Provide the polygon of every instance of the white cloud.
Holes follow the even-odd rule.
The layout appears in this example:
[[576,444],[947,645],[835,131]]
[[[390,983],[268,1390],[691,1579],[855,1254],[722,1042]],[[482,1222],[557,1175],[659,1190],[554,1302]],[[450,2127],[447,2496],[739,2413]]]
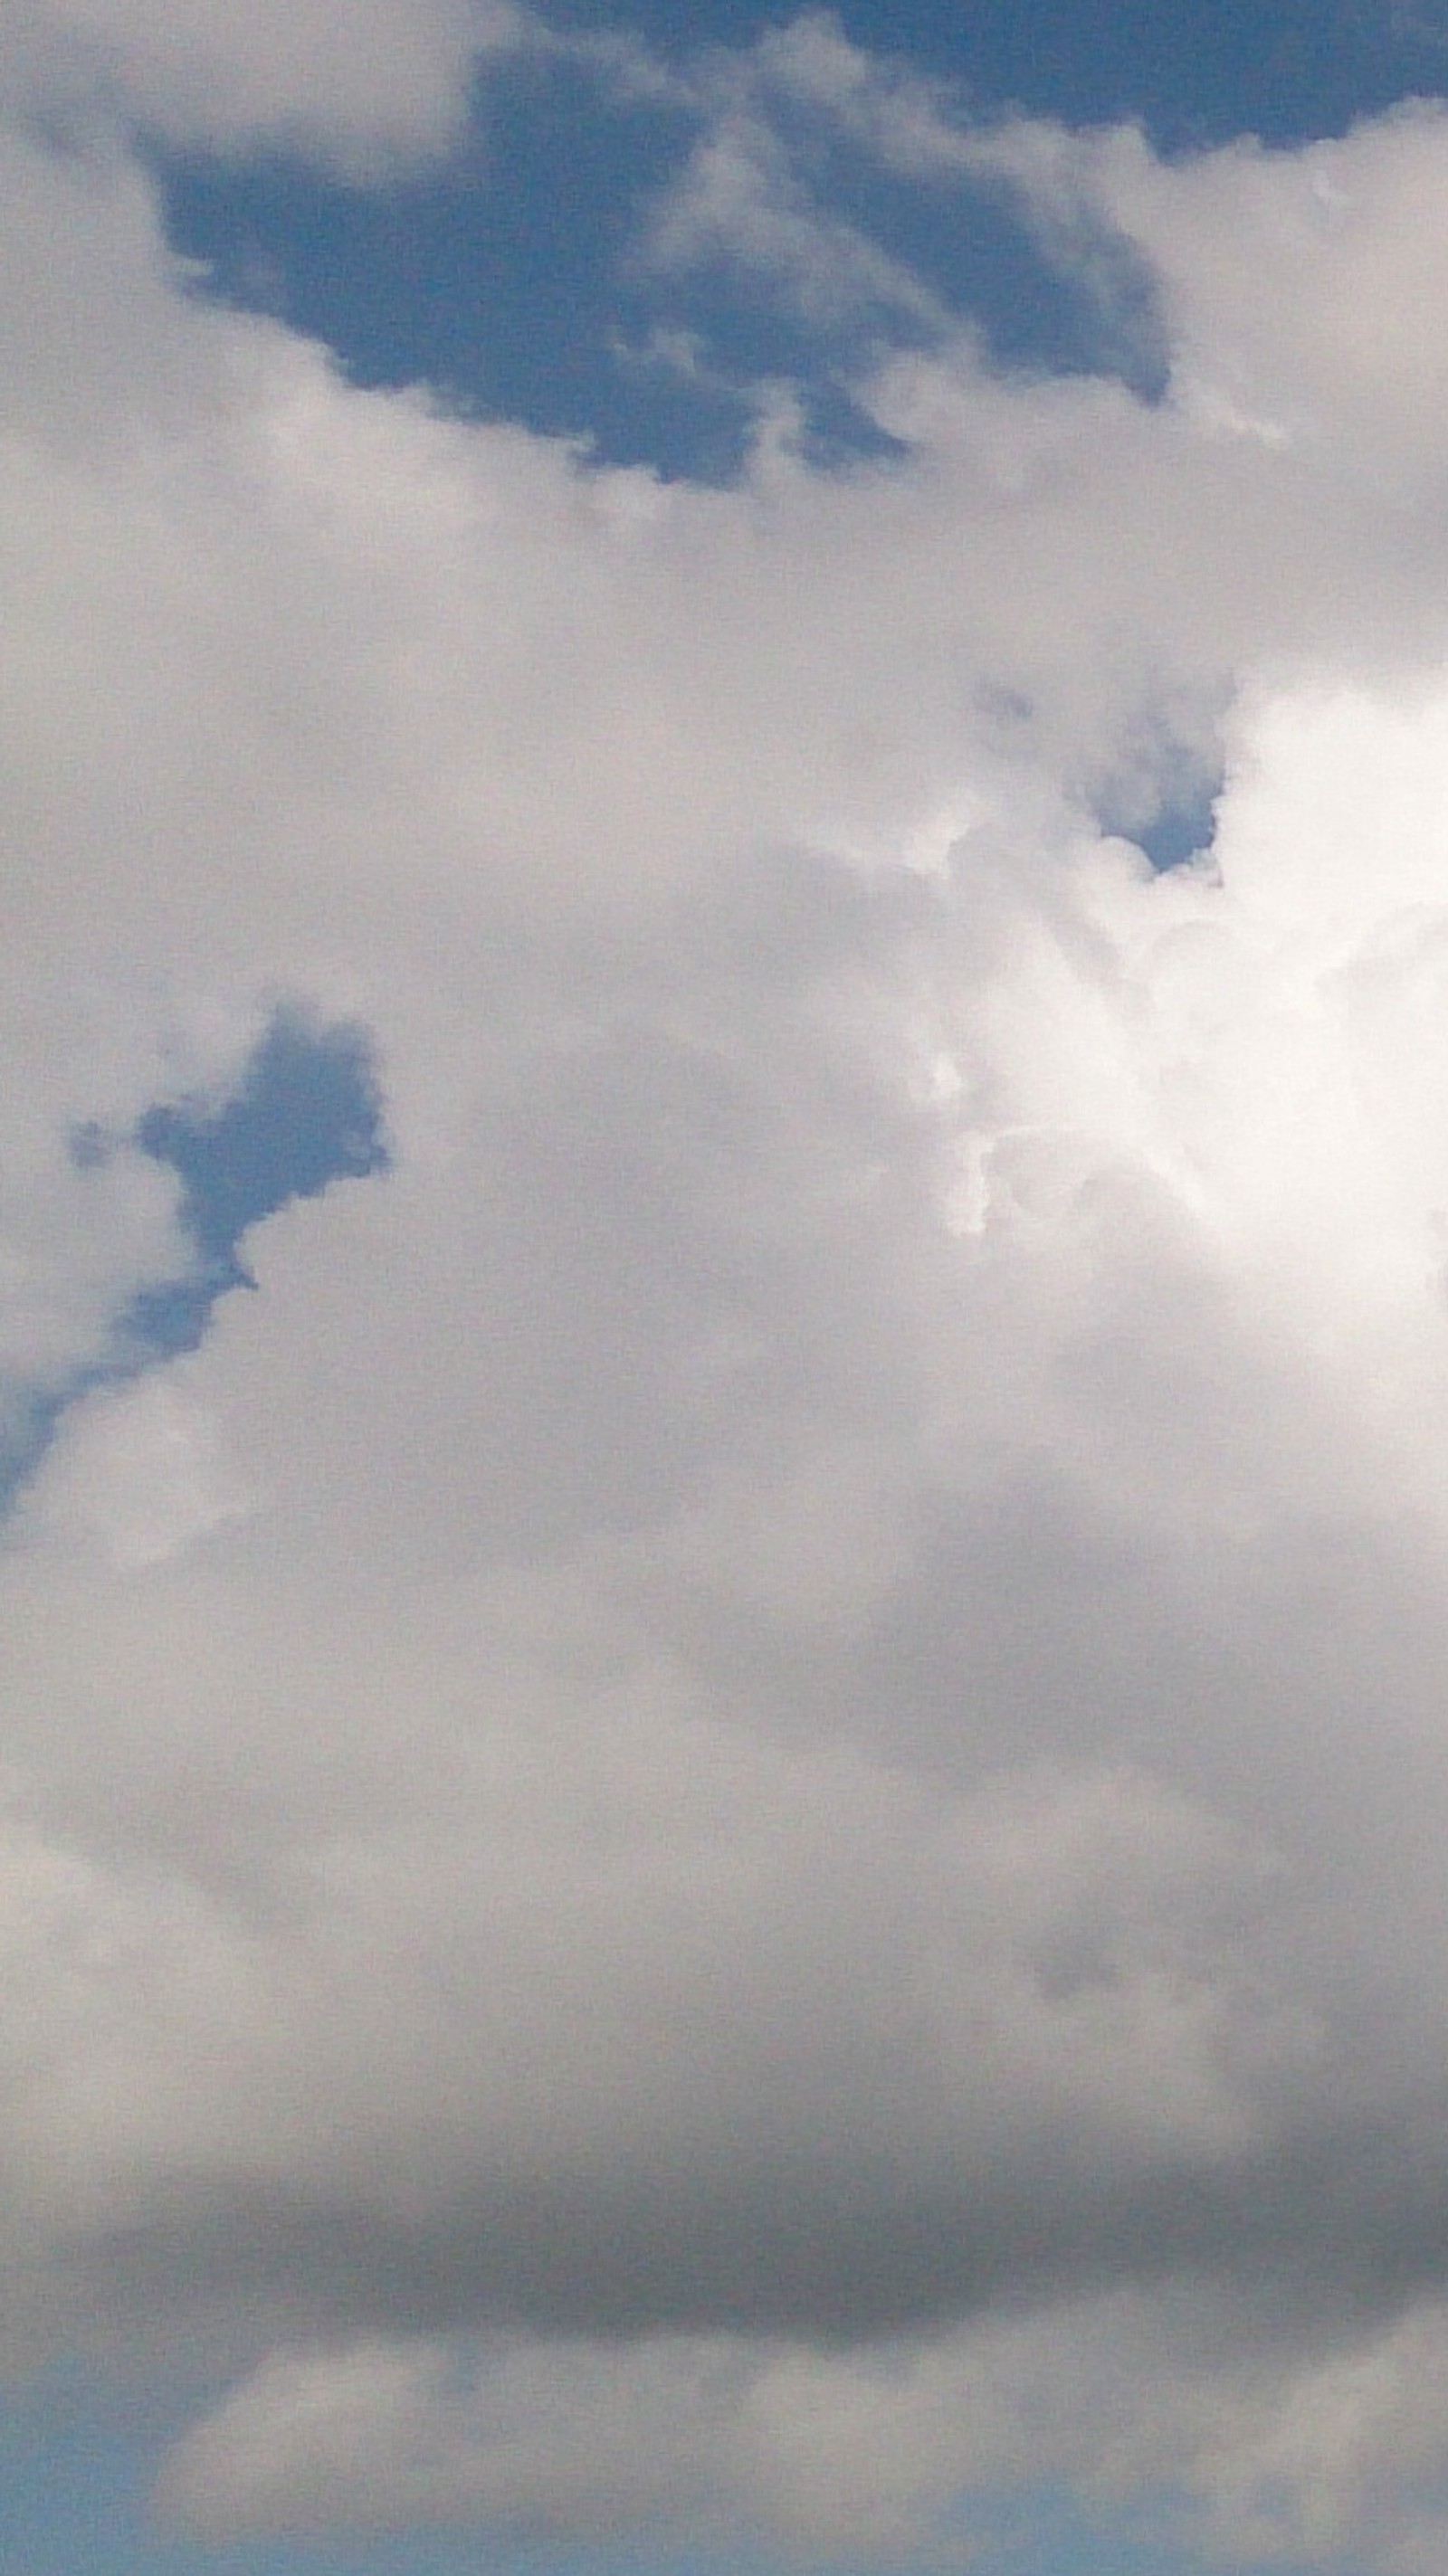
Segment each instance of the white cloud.
[[[1178,392],[1155,408],[1108,383],[1006,384],[955,348],[882,367],[868,397],[914,446],[894,467],[819,476],[776,434],[729,492],[589,468],[564,446],[357,391],[285,331],[207,309],[174,273],[133,169],[11,136],[0,152],[0,507],[8,846],[4,1262],[29,1382],[103,1356],[115,1311],[177,1259],[170,1191],[138,1156],[76,1162],[77,1126],[123,1137],[149,1101],[230,1083],[279,996],[364,1018],[379,1048],[394,1167],[270,1219],[202,1350],[72,1408],[0,1559],[6,1810],[0,1909],[6,2313],[12,2355],[201,2349],[232,2390],[177,2450],[169,2500],[205,2528],[458,2514],[540,2529],[750,2533],[819,2554],[940,2546],[960,2490],[1050,2473],[1101,2496],[1179,2489],[1226,2547],[1423,2557],[1439,2484],[1448,1975],[1441,1902],[1448,849],[1442,426],[1412,334],[1333,318],[1332,269],[1432,282],[1426,218],[1448,167],[1442,122],[1419,115],[1314,154],[1156,166],[1135,143],[1010,137],[1161,266]],[[1193,757],[1224,761],[1213,861],[1161,879],[1095,821]],[[1350,211],[1301,250],[1324,168]]]
[[[1427,2302],[1390,2326],[1359,2328],[1324,2358],[1285,2338],[1245,2359],[1227,2344],[1241,2320],[1123,2296],[1065,2308],[1050,2319],[1000,2322],[867,2356],[668,2337],[622,2349],[501,2343],[463,2361],[435,2343],[380,2343],[278,2354],[184,2441],[169,2464],[165,2508],[202,2531],[385,2524],[403,2495],[417,2518],[482,2518],[520,2533],[645,2529],[654,2539],[785,2545],[796,2562],[894,2563],[924,2549],[930,2564],[972,2564],[995,2498],[1022,2479],[1074,2478],[1102,2517],[1134,2489],[1168,2482],[1193,2500],[1199,2536],[1222,2563],[1334,2563],[1364,2553],[1394,2571],[1430,2566],[1442,2545],[1444,2309]],[[983,2502],[946,2520],[963,2491]]]
[[1433,469],[1448,364],[1434,322],[1444,292],[1444,112],[1440,103],[1412,103],[1346,137],[1291,150],[1268,150],[1252,139],[1174,165],[1159,163],[1135,130],[1080,136],[1024,122],[973,142],[974,164],[1012,180],[1063,258],[1080,242],[1088,253],[1103,221],[1146,256],[1171,344],[1176,401],[1206,428],[1300,450],[1330,488],[1341,475],[1377,485],[1385,502],[1410,500]]
[[394,156],[436,151],[458,138],[464,128],[471,82],[479,57],[518,38],[525,16],[507,0],[257,0],[240,10],[229,0],[17,0],[0,28],[0,90],[23,110],[74,125],[111,108],[176,144],[227,149],[280,141],[357,169]]
[[717,265],[741,270],[757,291],[762,285],[814,326],[828,327],[882,310],[942,330],[948,317],[940,302],[903,263],[890,257],[855,226],[831,215],[801,178],[767,118],[747,105],[711,118],[683,168],[661,196],[638,257],[646,271],[676,273]]

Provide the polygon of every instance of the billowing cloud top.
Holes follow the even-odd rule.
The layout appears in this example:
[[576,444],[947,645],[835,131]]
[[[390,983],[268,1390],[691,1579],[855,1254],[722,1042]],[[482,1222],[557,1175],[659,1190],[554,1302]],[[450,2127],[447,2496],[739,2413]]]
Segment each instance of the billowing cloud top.
[[[4,2324],[11,2363],[185,2350],[231,2390],[172,2454],[166,2508],[206,2531],[468,2516],[509,2528],[756,2538],[827,2558],[947,2546],[963,2495],[1026,2477],[1192,2497],[1221,2547],[1439,2565],[1448,2335],[1448,1727],[1448,403],[1448,119],[1426,108],[1295,154],[1237,148],[1168,167],[1137,136],[965,128],[817,27],[706,80],[713,120],[644,257],[706,220],[735,255],[848,291],[858,244],[812,219],[770,104],[786,78],[896,161],[989,168],[1064,261],[1125,249],[1153,276],[1172,372],[1159,402],[1102,377],[1002,376],[958,333],[876,361],[855,392],[904,452],[827,473],[766,404],[747,474],[726,490],[597,466],[568,446],[348,385],[315,345],[199,300],[164,248],[145,175],[108,133],[38,139],[32,86],[0,140],[0,717],[7,751],[0,1340],[8,1423],[58,1420],[6,1524],[1,2001]],[[445,134],[479,22],[451,8],[375,7],[376,47],[335,55],[332,8],[188,12],[77,5],[29,23],[32,62],[106,58],[128,116],[223,141],[285,123],[350,145]],[[136,1140],[156,1102],[227,1099],[278,1006],[365,1030],[385,1100],[389,1164],[257,1223],[201,1346],[125,1375],[117,1322],[189,1258],[174,1176]],[[1160,874],[1129,835],[1196,796],[1211,849]]]

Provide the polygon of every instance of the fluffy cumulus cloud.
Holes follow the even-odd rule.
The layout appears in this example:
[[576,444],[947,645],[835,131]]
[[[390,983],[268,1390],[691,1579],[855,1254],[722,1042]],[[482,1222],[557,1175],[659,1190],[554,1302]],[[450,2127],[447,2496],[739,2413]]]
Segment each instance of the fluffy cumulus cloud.
[[[0,139],[0,556],[7,905],[0,1366],[20,1412],[106,1371],[129,1300],[185,1266],[171,1176],[124,1141],[156,1102],[226,1097],[279,1004],[366,1027],[385,1096],[390,1162],[259,1223],[202,1345],[73,1400],[5,1525],[0,2194],[6,2364],[197,2362],[210,2395],[164,2473],[165,2510],[207,2533],[462,2517],[507,2530],[753,2540],[824,2559],[963,2546],[971,2500],[1048,2476],[1102,2499],[1173,2493],[1221,2548],[1419,2570],[1442,2562],[1448,2293],[1448,1596],[1448,413],[1437,399],[1448,121],[1426,110],[1293,155],[1242,149],[1163,167],[1138,139],[1005,127],[973,142],[1066,260],[1123,240],[1152,269],[1175,372],[1159,403],[1105,380],[997,376],[963,338],[882,360],[857,390],[904,452],[827,474],[771,413],[736,487],[673,484],[345,381],[316,346],[198,300],[166,255],[144,176],[113,144],[40,139],[27,109]],[[141,8],[44,14],[110,44],[133,106],[223,134],[313,108],[304,9],[292,54]],[[784,59],[886,152],[946,153],[937,107],[811,32]],[[444,10],[376,11],[414,67],[375,96],[432,99],[467,30]],[[1210,850],[1161,875],[1125,833],[1220,776]],[[379,130],[329,89],[329,134]]]

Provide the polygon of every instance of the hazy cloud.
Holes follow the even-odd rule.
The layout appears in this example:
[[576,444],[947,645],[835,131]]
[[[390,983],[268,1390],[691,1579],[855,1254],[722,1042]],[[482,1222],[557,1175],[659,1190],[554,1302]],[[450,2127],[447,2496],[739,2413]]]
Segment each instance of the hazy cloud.
[[226,0],[20,0],[0,30],[0,89],[21,112],[70,128],[89,126],[114,107],[143,128],[182,145],[226,149],[279,143],[317,152],[352,169],[445,146],[464,130],[474,66],[485,53],[517,39],[526,17],[510,0],[262,0],[240,12]]

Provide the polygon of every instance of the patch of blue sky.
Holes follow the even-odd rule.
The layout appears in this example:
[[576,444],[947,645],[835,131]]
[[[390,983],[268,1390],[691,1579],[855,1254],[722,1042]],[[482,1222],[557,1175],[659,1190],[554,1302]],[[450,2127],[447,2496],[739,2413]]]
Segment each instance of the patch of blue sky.
[[[159,2532],[147,2505],[159,2461],[159,2443],[77,2388],[67,2392],[47,2382],[44,2410],[34,2402],[0,2422],[0,2561],[17,2576],[168,2576],[477,2576],[485,2565],[491,2576],[655,2576],[636,2557],[530,2552],[482,2543],[477,2532],[434,2532],[312,2543],[295,2535],[216,2546]],[[682,2571],[660,2570],[657,2576],[682,2576]]]
[[1211,850],[1216,828],[1216,808],[1223,782],[1220,770],[1165,733],[1153,757],[1123,795],[1106,798],[1095,819],[1102,830],[1134,842],[1159,873],[1198,859]]
[[485,2566],[491,2576],[654,2576],[637,2558],[529,2553],[482,2543],[477,2532],[440,2532],[312,2543],[296,2536],[215,2546],[159,2533],[146,2504],[158,2462],[155,2451],[79,2408],[60,2433],[33,2434],[28,2420],[0,2430],[0,2471],[5,2489],[0,2511],[0,2551],[17,2576],[157,2576],[478,2576]]
[[[1177,152],[1249,133],[1276,144],[1333,133],[1410,95],[1438,95],[1448,86],[1448,9],[1443,0],[1212,0],[1208,7],[1163,0],[970,0],[836,0],[832,11],[855,43],[965,85],[974,106],[985,111],[1013,105],[1076,125],[1139,118],[1161,148]],[[660,51],[677,59],[708,43],[742,43],[792,13],[777,0],[631,0],[623,13],[609,0],[555,0],[554,19],[585,28],[618,25],[621,15]]]
[[1214,797],[1205,790],[1199,797],[1169,797],[1148,820],[1135,826],[1128,837],[1134,839],[1157,871],[1162,873],[1201,857],[1211,846],[1215,825]]
[[205,268],[207,291],[240,308],[269,310],[330,347],[353,381],[366,388],[424,385],[451,408],[582,441],[600,460],[708,482],[727,482],[741,469],[752,435],[762,379],[810,377],[809,427],[857,454],[889,448],[797,328],[760,309],[759,299],[705,277],[688,297],[631,279],[629,253],[650,171],[662,182],[670,165],[656,146],[632,151],[625,131],[590,192],[579,169],[599,140],[592,121],[565,113],[523,119],[481,165],[467,157],[428,179],[371,190],[350,188],[294,163],[170,164],[162,171],[171,238]]
[[11,1502],[45,1453],[65,1412],[92,1388],[122,1383],[201,1342],[218,1298],[231,1289],[254,1285],[239,1254],[247,1229],[297,1198],[315,1196],[339,1179],[376,1173],[388,1163],[380,1092],[367,1033],[350,1025],[315,1027],[297,1013],[277,1012],[248,1061],[235,1094],[221,1102],[186,1100],[153,1105],[128,1138],[114,1138],[99,1126],[82,1127],[71,1141],[76,1161],[94,1163],[124,1142],[174,1170],[181,1182],[180,1224],[195,1256],[185,1275],[142,1288],[115,1320],[110,1352],[23,1408],[0,1453],[0,1512]]
[[[385,1167],[381,1098],[367,1032],[349,1023],[315,1028],[294,1012],[276,1014],[248,1061],[237,1093],[219,1104],[196,1100],[154,1105],[139,1121],[134,1140],[147,1155],[173,1169],[182,1183],[181,1221],[214,1295],[227,1286],[251,1283],[237,1253],[246,1229],[296,1198],[315,1196],[337,1179],[366,1176]],[[167,1349],[176,1348],[175,1329],[159,1316],[142,1337]]]
[[493,75],[470,141],[441,168],[364,187],[278,157],[236,161],[156,156],[170,238],[198,267],[202,290],[243,308],[267,310],[327,344],[361,386],[423,384],[462,411],[583,439],[601,459],[714,482],[738,473],[768,389],[788,384],[800,405],[806,448],[827,462],[892,450],[852,390],[882,347],[918,345],[942,329],[971,324],[997,363],[1054,372],[1121,373],[1141,392],[1159,389],[1162,365],[1145,283],[1124,258],[1094,257],[1089,280],[1049,262],[1003,197],[964,177],[916,181],[888,173],[777,100],[771,110],[817,189],[821,217],[849,225],[919,297],[861,289],[813,305],[719,254],[670,270],[643,256],[651,217],[698,131],[690,111],[675,100],[622,95],[584,63],[529,54]]
[[[361,187],[278,157],[227,160],[156,157],[170,237],[200,268],[205,291],[245,308],[269,310],[326,343],[361,386],[426,385],[459,410],[583,440],[600,459],[718,483],[739,472],[770,385],[793,388],[807,452],[826,463],[887,454],[891,446],[851,390],[875,353],[930,336],[920,313],[865,298],[828,323],[805,315],[716,260],[687,276],[659,274],[638,256],[652,206],[683,160],[694,131],[689,106],[660,92],[642,98],[566,53],[526,52],[491,74],[470,138],[442,168]],[[847,0],[838,17],[858,43],[950,80],[973,112],[989,117],[1014,104],[1078,124],[1136,115],[1164,148],[1181,149],[1249,131],[1277,143],[1342,129],[1360,115],[1448,83],[1448,0],[1292,0],[1184,11],[1177,0],[1123,0],[1087,10],[1076,0],[987,0],[967,11],[932,0]],[[1122,252],[1094,244],[1089,277],[1051,264],[1005,201],[963,181],[910,183],[815,135],[811,149],[823,212],[850,222],[952,322],[970,322],[998,363],[1053,372],[1112,372],[1148,396],[1161,388],[1163,356],[1146,283]],[[598,0],[565,0],[554,22],[586,32],[631,30],[673,61],[753,38],[791,13],[750,0],[638,0],[622,13]]]
[[[1159,398],[1166,381],[1166,344],[1149,273],[1128,242],[1104,234],[1078,246],[1085,255],[1068,266],[1045,255],[1003,188],[961,172],[906,175],[867,155],[817,113],[781,102],[775,109],[776,125],[810,175],[821,206],[834,221],[844,220],[931,298],[950,325],[970,324],[996,365],[1055,375],[1095,373],[1120,377],[1148,399]],[[891,317],[897,338],[909,338],[907,316]],[[922,324],[913,336],[931,336]]]
[[725,377],[670,364],[656,353],[656,332],[672,319],[668,306],[628,273],[642,202],[664,184],[690,139],[691,127],[666,108],[603,98],[597,81],[577,68],[525,58],[494,75],[486,118],[445,166],[382,186],[352,187],[283,157],[227,162],[163,157],[157,162],[169,232],[179,249],[204,265],[206,290],[241,308],[269,311],[330,346],[355,382],[367,388],[423,383],[464,412],[588,440],[604,458],[721,480],[736,469],[748,436],[749,404]]

